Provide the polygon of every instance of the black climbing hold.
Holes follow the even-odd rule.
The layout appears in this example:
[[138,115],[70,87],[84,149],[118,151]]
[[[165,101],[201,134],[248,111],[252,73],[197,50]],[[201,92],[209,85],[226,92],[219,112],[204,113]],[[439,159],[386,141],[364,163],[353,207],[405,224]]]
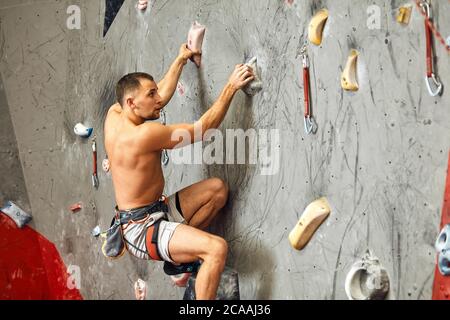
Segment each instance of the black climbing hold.
[[[226,267],[222,274],[217,293],[216,300],[240,300],[239,285],[238,272],[230,268]],[[195,272],[189,279],[187,285],[184,295],[183,300],[196,300],[195,287],[195,283],[197,274]]]
[[104,28],[103,37],[105,37],[117,14],[120,10],[124,2],[124,0],[106,0],[105,11]]

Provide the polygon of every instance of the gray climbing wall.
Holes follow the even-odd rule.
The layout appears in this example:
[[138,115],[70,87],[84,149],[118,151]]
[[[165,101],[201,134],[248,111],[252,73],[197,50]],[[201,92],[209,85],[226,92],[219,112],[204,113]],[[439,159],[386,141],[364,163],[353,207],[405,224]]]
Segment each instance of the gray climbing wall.
[[1,207],[8,200],[12,201],[28,212],[30,212],[30,206],[22,169],[14,131],[4,90],[3,83],[0,76],[0,114],[2,115],[0,118],[0,144],[3,148],[0,152],[0,161],[2,164],[0,171],[1,176],[6,177],[2,182],[0,189],[0,201]]
[[[73,134],[73,127],[78,121],[93,126],[99,142],[99,161],[104,158],[102,125],[106,110],[114,101],[114,85],[123,74],[135,71],[145,71],[160,79],[176,55],[194,19],[207,26],[201,70],[188,62],[180,80],[185,92],[177,92],[166,109],[168,123],[191,122],[197,119],[217,98],[235,64],[256,54],[264,82],[263,92],[251,99],[238,92],[221,128],[224,134],[229,129],[279,130],[279,141],[270,140],[271,153],[279,156],[279,170],[272,175],[261,175],[261,164],[169,165],[165,170],[167,195],[211,175],[227,180],[231,189],[228,206],[210,229],[228,240],[230,247],[228,264],[239,272],[242,299],[345,299],[344,279],[352,264],[370,248],[388,271],[391,281],[390,299],[431,299],[435,256],[433,245],[438,232],[450,141],[450,99],[446,89],[442,97],[430,98],[425,87],[425,43],[423,19],[415,8],[408,27],[395,22],[396,9],[406,1],[295,0],[153,1],[146,13],[137,12],[134,1],[126,0],[107,34],[103,39],[104,1],[0,0],[0,67],[36,229],[55,243],[67,265],[79,265],[81,270],[81,292],[87,299],[134,299],[133,284],[139,277],[148,282],[149,299],[181,299],[184,291],[174,287],[159,263],[139,261],[128,255],[117,261],[107,261],[100,253],[101,243],[89,234],[96,225],[108,226],[113,212],[114,200],[111,176],[100,171],[100,187],[95,191],[91,185],[91,145]],[[312,13],[324,6],[330,13],[321,47],[310,46],[312,105],[320,129],[315,136],[306,136],[303,129],[303,86],[299,53]],[[299,252],[290,247],[287,237],[307,204],[324,195],[332,205],[332,213],[305,249]],[[342,92],[340,76],[351,48],[360,50],[358,69],[360,90],[355,93]],[[444,35],[450,35],[450,1],[434,0],[435,23]],[[450,87],[449,54],[436,42],[437,70],[445,87]],[[66,25],[68,5],[78,5],[81,9],[81,30],[69,30]],[[381,29],[371,30],[367,27],[368,5],[380,6]],[[74,215],[67,208],[79,200],[84,208]],[[19,177],[18,171],[1,170],[7,176]],[[1,141],[8,145],[16,142],[12,135]]]

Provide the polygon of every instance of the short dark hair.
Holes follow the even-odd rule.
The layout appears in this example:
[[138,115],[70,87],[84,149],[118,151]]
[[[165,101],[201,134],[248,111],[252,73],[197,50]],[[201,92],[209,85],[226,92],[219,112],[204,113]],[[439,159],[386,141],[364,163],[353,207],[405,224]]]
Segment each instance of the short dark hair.
[[122,107],[123,107],[123,101],[125,94],[131,91],[133,91],[140,88],[141,86],[139,79],[146,79],[152,81],[154,81],[153,77],[150,75],[146,73],[138,72],[134,72],[136,73],[131,73],[126,75],[121,78],[117,84],[116,89],[116,96],[117,100]]

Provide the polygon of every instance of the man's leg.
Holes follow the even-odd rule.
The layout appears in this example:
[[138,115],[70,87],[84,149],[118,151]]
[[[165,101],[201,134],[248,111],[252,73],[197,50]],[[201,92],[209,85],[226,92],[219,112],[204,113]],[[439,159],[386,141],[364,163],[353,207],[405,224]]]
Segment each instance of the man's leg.
[[221,275],[224,269],[228,248],[226,241],[224,239],[190,226],[181,224],[175,230],[169,243],[169,250],[172,260],[177,263],[189,263],[200,259],[203,261],[197,274],[195,287],[196,297],[197,300],[215,299]]
[[218,212],[226,203],[228,196],[228,187],[221,179],[215,178],[211,178],[192,185],[178,192],[182,211],[187,224],[196,228],[205,229],[211,222]]

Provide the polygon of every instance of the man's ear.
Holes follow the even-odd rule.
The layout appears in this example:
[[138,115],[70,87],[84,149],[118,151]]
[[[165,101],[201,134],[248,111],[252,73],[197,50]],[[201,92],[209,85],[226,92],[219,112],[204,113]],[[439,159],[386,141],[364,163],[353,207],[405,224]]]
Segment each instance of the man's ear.
[[135,109],[136,105],[134,103],[134,98],[130,96],[128,96],[125,101],[126,105],[132,109],[133,110]]

